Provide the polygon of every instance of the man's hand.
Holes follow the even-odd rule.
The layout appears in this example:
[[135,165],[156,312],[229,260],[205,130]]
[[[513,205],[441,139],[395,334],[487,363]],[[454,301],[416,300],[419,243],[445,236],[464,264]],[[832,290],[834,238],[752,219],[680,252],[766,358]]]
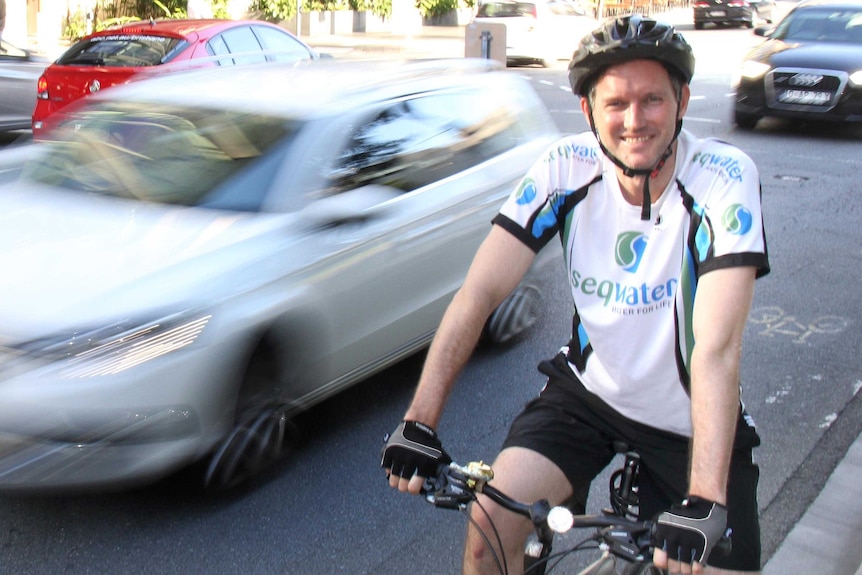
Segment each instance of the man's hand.
[[[658,516],[652,536],[652,543],[656,550],[654,561],[657,567],[662,568],[673,567],[674,562],[690,566],[693,573],[700,573],[711,551],[724,535],[726,530],[727,512],[726,508],[718,503],[692,496]],[[689,573],[688,568],[681,572]]]
[[432,476],[440,465],[451,463],[451,457],[443,450],[442,445],[434,430],[424,424],[414,421],[403,421],[387,439],[382,454],[381,466],[387,471],[391,487],[417,494],[422,483],[422,478]]

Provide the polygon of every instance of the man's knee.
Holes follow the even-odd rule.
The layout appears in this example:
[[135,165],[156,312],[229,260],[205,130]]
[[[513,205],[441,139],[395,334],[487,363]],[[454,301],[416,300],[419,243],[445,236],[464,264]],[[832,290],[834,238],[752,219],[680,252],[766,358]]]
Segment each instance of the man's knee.
[[[465,573],[472,572],[471,567],[478,572],[485,572],[479,566],[486,566],[519,559],[526,538],[533,526],[530,521],[503,508],[483,497],[471,506],[471,521],[468,527],[464,551]],[[502,543],[502,549],[498,546]]]

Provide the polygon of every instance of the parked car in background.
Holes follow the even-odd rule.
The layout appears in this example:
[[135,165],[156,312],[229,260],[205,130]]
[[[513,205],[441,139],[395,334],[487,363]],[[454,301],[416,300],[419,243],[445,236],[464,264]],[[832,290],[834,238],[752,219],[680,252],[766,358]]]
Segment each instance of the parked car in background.
[[695,0],[692,4],[693,18],[695,29],[703,29],[707,23],[719,25],[735,25],[753,28],[757,19],[772,23],[775,7],[774,0]]
[[3,40],[0,44],[0,131],[23,130],[30,129],[32,112],[34,107],[37,82],[45,67],[50,63],[49,59],[31,51],[19,48]]
[[[199,467],[204,485],[221,489],[241,482],[284,451],[289,419],[311,406],[427,346],[499,207],[531,164],[560,134],[528,81],[488,59],[445,60],[269,64],[171,74],[97,93],[70,106],[52,137],[0,153],[0,298],[0,491],[113,488],[155,480],[179,469]],[[489,342],[507,341],[532,324],[539,295],[528,279],[494,312],[484,335]]]
[[291,62],[319,59],[317,52],[284,29],[268,22],[248,20],[193,19],[141,21],[93,33],[72,46],[44,71],[44,75],[38,79],[32,122],[34,137],[40,137],[51,115],[77,99],[115,85],[129,82],[135,76],[159,74],[204,66],[224,66],[273,61]]
[[490,0],[480,4],[474,19],[474,23],[503,24],[506,30],[506,59],[509,64],[531,64],[535,63],[548,67],[558,60],[570,60],[580,39],[597,27],[598,21],[584,10],[580,5],[568,0]]
[[735,95],[734,120],[741,128],[753,128],[762,117],[771,116],[815,121],[862,122],[862,11],[862,3],[858,0],[809,0],[794,7],[774,29],[761,28],[756,31],[767,38],[746,55],[734,83]]

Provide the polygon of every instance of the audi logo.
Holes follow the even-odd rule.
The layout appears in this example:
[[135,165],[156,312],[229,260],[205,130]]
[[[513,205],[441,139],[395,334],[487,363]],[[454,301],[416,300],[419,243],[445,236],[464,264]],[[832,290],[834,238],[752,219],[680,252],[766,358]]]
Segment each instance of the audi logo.
[[799,73],[789,78],[789,84],[794,86],[811,87],[815,86],[821,82],[823,78],[823,75],[808,73]]

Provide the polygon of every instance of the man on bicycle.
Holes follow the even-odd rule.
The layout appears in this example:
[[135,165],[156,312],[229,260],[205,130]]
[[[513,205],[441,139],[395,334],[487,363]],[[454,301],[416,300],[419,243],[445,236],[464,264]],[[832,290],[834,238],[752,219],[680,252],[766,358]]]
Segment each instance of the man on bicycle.
[[[643,518],[657,517],[654,563],[672,573],[759,572],[760,542],[756,494],[759,471],[751,456],[760,439],[741,405],[739,368],[742,338],[756,279],[770,271],[761,214],[759,174],[751,158],[733,146],[713,139],[698,139],[680,127],[689,102],[694,60],[690,46],[672,27],[636,14],[608,21],[582,40],[569,66],[569,79],[592,131],[564,138],[539,158],[495,217],[489,236],[480,247],[464,283],[448,309],[431,346],[414,396],[403,421],[387,441],[382,462],[392,487],[417,494],[424,478],[449,459],[434,431],[450,391],[479,338],[489,315],[521,280],[539,250],[557,236],[562,244],[574,304],[572,338],[553,359],[538,366],[549,378],[541,392],[514,421],[495,464],[495,485],[516,499],[526,502],[546,497],[553,505],[570,500],[583,509],[590,483],[614,457],[613,440],[623,440],[640,454],[640,511]],[[508,565],[522,564],[523,542],[531,529],[529,521],[484,501],[500,534]],[[475,527],[469,527],[464,556],[464,573],[494,572],[492,557]],[[709,552],[728,528],[732,529],[732,551],[727,555]],[[479,526],[488,526],[488,519],[474,511]]]

